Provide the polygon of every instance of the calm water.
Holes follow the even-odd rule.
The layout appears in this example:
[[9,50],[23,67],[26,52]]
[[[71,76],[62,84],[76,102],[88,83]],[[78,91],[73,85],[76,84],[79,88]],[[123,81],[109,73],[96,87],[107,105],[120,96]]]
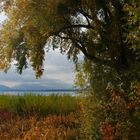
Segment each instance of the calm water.
[[0,94],[9,95],[19,95],[30,94],[43,95],[57,94],[60,95],[66,94],[74,96],[76,95],[76,91],[0,91]]

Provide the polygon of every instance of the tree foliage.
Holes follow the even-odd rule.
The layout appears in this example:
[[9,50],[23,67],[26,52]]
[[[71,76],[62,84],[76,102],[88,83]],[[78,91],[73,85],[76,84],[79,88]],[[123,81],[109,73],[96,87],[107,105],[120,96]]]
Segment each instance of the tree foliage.
[[[140,19],[140,0],[1,0],[0,4],[2,11],[4,11],[8,18],[0,29],[0,68],[6,70],[9,68],[12,61],[16,60],[17,71],[20,73],[31,64],[38,78],[43,74],[43,63],[45,52],[44,48],[47,47],[59,48],[62,53],[67,53],[69,59],[73,59],[74,62],[77,62],[77,56],[81,51],[84,55],[86,60],[84,64],[79,66],[77,70],[78,75],[77,76],[78,80],[77,83],[82,89],[86,89],[92,93],[94,98],[91,95],[86,106],[85,123],[82,130],[86,130],[86,126],[90,129],[95,129],[90,133],[91,137],[93,132],[94,138],[107,140],[118,139],[135,139],[139,138],[139,125],[140,119],[139,115],[140,105],[140,93],[139,89],[140,85]],[[88,116],[88,111],[94,113]],[[92,127],[90,122],[94,122],[94,126]],[[88,121],[86,118],[93,119]],[[88,139],[90,137],[86,136],[84,137]]]
[[140,110],[140,84],[138,78],[132,79],[130,75],[130,79],[128,74],[119,74],[112,69],[108,67],[104,67],[99,65],[93,64],[91,61],[87,60],[82,63],[78,65],[78,68],[76,72],[76,82],[77,86],[82,89],[82,94],[86,95],[84,99],[81,103],[82,108],[80,120],[81,124],[80,126],[81,134],[81,139],[86,140],[92,139],[107,140],[115,140],[113,139],[123,140],[127,139],[129,140],[134,139],[138,140],[140,136],[139,132],[140,126],[139,128],[140,116],[139,118]]
[[54,48],[59,47],[61,52],[65,52],[68,54],[68,58],[72,58],[76,63],[77,59],[77,55],[81,50],[86,58],[87,58],[98,64],[108,66],[113,68],[117,71],[127,70],[133,66],[133,65],[138,63],[140,54],[138,50],[139,50],[139,9],[140,5],[139,1],[119,0],[70,0],[40,0],[1,0],[1,9],[4,11],[8,18],[3,25],[2,29],[0,30],[1,34],[0,36],[1,58],[2,62],[1,67],[3,69],[7,69],[13,59],[17,61],[17,70],[20,74],[23,69],[27,68],[29,62],[35,71],[38,78],[43,72],[43,62],[45,53],[44,48],[46,45]]

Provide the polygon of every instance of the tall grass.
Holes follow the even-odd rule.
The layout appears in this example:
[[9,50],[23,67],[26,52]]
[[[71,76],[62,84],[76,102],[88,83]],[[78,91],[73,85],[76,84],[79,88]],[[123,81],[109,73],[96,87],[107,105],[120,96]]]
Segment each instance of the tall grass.
[[68,95],[57,95],[55,94],[47,96],[43,95],[26,94],[22,96],[18,95],[19,96],[10,95],[0,95],[0,140],[2,139],[9,140],[13,139],[16,140],[27,140],[31,139],[35,140],[36,139],[41,140],[45,139],[50,140],[57,140],[55,139],[62,140],[74,140],[78,139],[79,135],[79,126],[78,115],[77,111],[78,111],[79,98]]
[[15,116],[13,119],[5,121],[0,121],[0,140],[74,140],[78,139],[79,135],[79,131],[78,127],[79,125],[77,122],[77,116],[73,113],[68,114],[70,115],[49,115],[43,118],[39,118],[39,119],[33,116],[31,117],[26,118],[19,116]]
[[43,116],[50,114],[61,115],[65,115],[70,113],[71,112],[75,112],[78,103],[78,99],[79,98],[68,95],[59,95],[53,94],[48,96],[42,95],[26,94],[22,96],[6,95],[0,95],[0,110],[6,110],[11,111],[19,115],[32,116],[32,115]]

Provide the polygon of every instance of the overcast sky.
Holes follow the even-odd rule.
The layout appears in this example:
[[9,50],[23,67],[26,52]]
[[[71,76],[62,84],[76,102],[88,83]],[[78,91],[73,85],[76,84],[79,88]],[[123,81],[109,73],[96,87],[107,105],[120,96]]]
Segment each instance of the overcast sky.
[[6,75],[4,72],[0,72],[0,83],[1,85],[5,85],[11,87],[16,86],[21,84],[28,85],[40,85],[48,87],[61,88],[68,87],[72,87],[73,83],[74,75],[74,66],[72,62],[68,60],[67,59],[66,55],[64,55],[60,54],[58,50],[54,51],[50,50],[52,51],[46,53],[46,58],[45,56],[46,61],[44,63],[44,73],[40,79],[37,79],[36,80],[34,71],[30,68],[23,71],[22,75],[17,74],[15,65],[14,67],[13,65]]
[[[23,84],[26,85],[42,85],[48,87],[60,88],[71,87],[73,86],[74,74],[74,64],[70,61],[68,60],[66,55],[64,55],[60,54],[59,50],[54,51],[50,50],[52,51],[47,52],[45,57],[44,70],[45,68],[44,73],[41,79],[36,79],[33,70],[30,68],[24,71],[22,75],[17,74],[16,69],[13,65],[6,75],[4,72],[0,71],[0,85],[5,85],[11,87],[12,87]],[[2,15],[0,15],[0,24],[4,19],[5,17]]]

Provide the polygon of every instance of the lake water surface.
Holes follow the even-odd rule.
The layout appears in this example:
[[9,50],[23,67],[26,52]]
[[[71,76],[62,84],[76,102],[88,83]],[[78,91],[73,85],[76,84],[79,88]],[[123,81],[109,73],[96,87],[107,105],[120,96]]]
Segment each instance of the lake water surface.
[[43,95],[47,95],[45,96],[53,94],[61,95],[66,94],[73,96],[76,96],[76,92],[78,91],[66,90],[62,91],[58,90],[57,92],[57,90],[53,91],[49,90],[51,91],[0,91],[0,95],[23,95],[28,94]]

